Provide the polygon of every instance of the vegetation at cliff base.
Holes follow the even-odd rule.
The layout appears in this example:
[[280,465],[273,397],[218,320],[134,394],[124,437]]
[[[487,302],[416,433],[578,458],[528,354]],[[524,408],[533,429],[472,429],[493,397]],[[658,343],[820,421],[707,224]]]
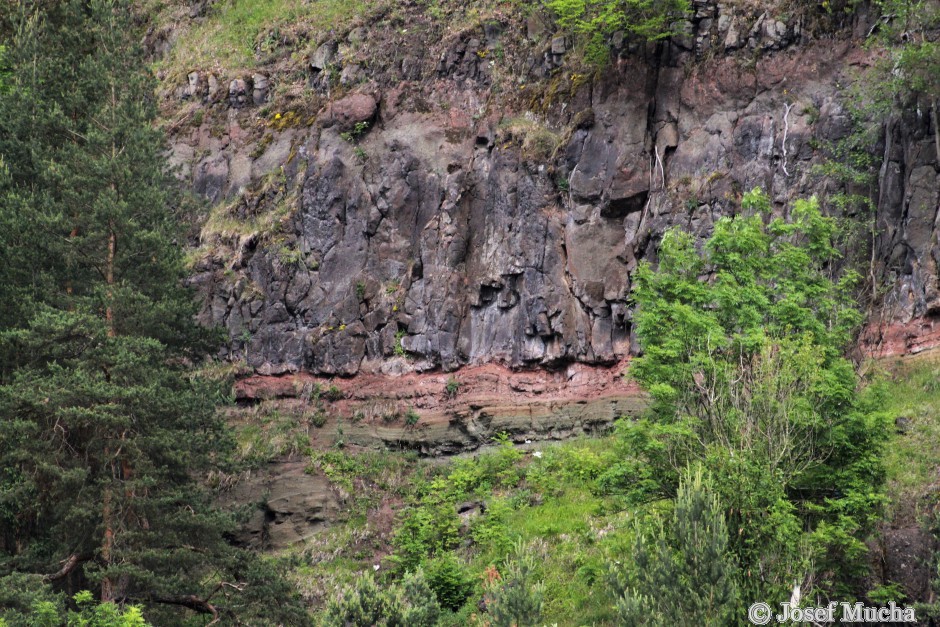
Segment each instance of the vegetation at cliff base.
[[[613,435],[525,452],[502,437],[495,450],[416,475],[394,529],[392,556],[383,561],[378,576],[390,584],[419,573],[434,593],[443,625],[582,624],[665,625],[692,623],[708,625],[746,624],[747,606],[760,599],[773,605],[790,599],[797,585],[805,598],[855,598],[867,595],[868,540],[885,511],[886,451],[890,411],[880,378],[862,378],[845,354],[861,316],[851,301],[857,277],[850,269],[838,270],[839,221],[823,216],[815,199],[798,200],[783,217],[772,217],[767,196],[759,188],[744,195],[740,214],[720,219],[702,247],[684,230],[667,231],[659,249],[657,267],[642,263],[635,276],[636,326],[645,354],[631,363],[630,375],[649,389],[653,403],[645,419],[621,422]],[[370,573],[329,603],[330,617],[355,599],[355,607],[387,603]]]
[[861,317],[853,303],[853,287],[858,277],[849,269],[835,276],[837,220],[823,216],[815,199],[798,200],[790,210],[790,220],[770,217],[769,199],[758,189],[744,195],[743,214],[719,219],[701,254],[687,233],[668,230],[662,241],[658,271],[642,264],[636,275],[637,331],[646,352],[631,365],[631,373],[653,396],[653,416],[631,433],[646,463],[623,470],[627,487],[634,477],[645,477],[651,492],[674,494],[678,473],[688,464],[701,464],[714,474],[714,488],[729,511],[729,526],[740,529],[730,543],[743,572],[751,573],[740,582],[746,599],[787,597],[795,581],[845,594],[866,568],[864,539],[878,517],[884,500],[882,446],[888,434],[881,384],[863,385],[852,363],[844,357]]

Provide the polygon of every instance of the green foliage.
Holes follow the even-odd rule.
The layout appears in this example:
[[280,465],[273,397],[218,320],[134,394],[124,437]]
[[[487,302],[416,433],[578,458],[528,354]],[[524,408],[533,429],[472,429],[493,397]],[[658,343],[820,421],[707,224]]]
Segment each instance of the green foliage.
[[79,611],[75,612],[69,612],[67,627],[143,627],[147,625],[139,606],[131,605],[122,608],[114,603],[95,603],[93,596],[89,591],[78,592],[73,598]]
[[460,381],[453,376],[450,376],[447,381],[445,387],[445,396],[452,399],[456,397],[459,391],[460,387]]
[[420,416],[417,411],[413,408],[409,408],[408,412],[405,415],[405,424],[409,427],[413,427],[417,425],[420,420]]
[[310,422],[314,427],[318,428],[322,428],[327,422],[328,418],[325,412],[318,410],[310,414],[309,417]]
[[459,544],[460,519],[452,502],[428,495],[420,507],[408,511],[403,517],[393,541],[396,550],[394,558],[406,569],[415,568],[428,557],[453,549]]
[[349,131],[340,133],[340,137],[344,140],[351,143],[355,143],[369,130],[369,123],[364,121],[360,122],[356,122],[353,128]]
[[312,415],[305,413],[300,416],[282,411],[273,403],[262,402],[244,414],[247,423],[238,427],[235,434],[236,439],[235,460],[246,467],[258,467],[280,457],[306,453],[310,446],[307,418],[313,422],[320,420],[325,421],[325,417],[318,418],[319,412],[315,411]]
[[906,600],[907,596],[902,585],[894,582],[886,584],[880,584],[876,586],[865,595],[873,603],[880,606],[885,606],[892,602],[900,604]]
[[113,602],[96,603],[91,592],[86,590],[75,594],[73,600],[77,611],[70,610],[64,616],[59,602],[37,600],[31,606],[28,615],[15,618],[9,624],[0,616],[0,626],[23,624],[32,627],[57,627],[61,625],[68,627],[145,627],[149,624],[145,620],[140,606],[134,605],[119,606]]
[[[331,29],[340,29],[353,18],[362,14],[369,5],[362,0],[256,0],[252,2],[220,2],[212,4],[205,19],[179,22],[175,25],[180,32],[177,42],[164,60],[158,66],[181,78],[196,68],[206,70],[216,66],[228,75],[236,75],[240,71],[254,68],[261,59],[271,52],[277,41],[276,33],[301,24],[309,32]],[[156,3],[160,11],[156,18],[157,23],[178,19],[173,3]]]
[[[108,601],[142,605],[149,621],[174,625],[191,618],[189,609],[157,599],[209,598],[227,611],[233,621],[252,621],[262,614],[273,620],[303,624],[306,616],[278,573],[253,556],[230,547],[225,536],[234,526],[230,516],[212,508],[211,496],[195,479],[225,462],[235,445],[215,406],[226,395],[218,383],[198,376],[193,368],[214,350],[218,336],[195,327],[192,295],[183,287],[184,265],[177,242],[184,240],[190,211],[164,161],[164,136],[155,124],[154,79],[147,73],[130,4],[119,0],[16,4],[17,33],[7,43],[8,87],[0,92],[0,155],[7,166],[0,181],[0,415],[0,567],[5,583],[23,575],[35,584],[50,574],[55,586],[87,587],[105,603],[80,610],[75,622],[136,621],[132,611],[118,612]],[[32,588],[45,613],[58,604],[40,589]],[[284,599],[274,609],[261,600],[266,594]],[[10,624],[31,610],[17,604]],[[238,585],[217,588],[220,580]]]
[[65,595],[52,590],[43,580],[40,575],[13,572],[0,577],[0,625],[6,625],[10,627],[30,626],[34,624],[38,627],[61,625],[65,614]]
[[407,335],[407,332],[403,330],[398,330],[395,335],[395,344],[394,351],[396,356],[403,357],[407,354],[403,344],[402,343],[403,338]]
[[327,400],[333,402],[340,400],[345,396],[341,388],[336,385],[331,383],[329,387],[322,392],[322,397]]
[[834,245],[840,225],[820,213],[816,199],[796,201],[789,220],[769,217],[769,200],[759,189],[745,195],[742,215],[720,219],[700,254],[690,233],[669,230],[661,241],[659,270],[643,262],[635,274],[636,330],[645,350],[629,371],[652,395],[654,421],[639,423],[625,440],[624,460],[603,476],[604,485],[639,498],[674,495],[680,469],[691,463],[704,463],[723,502],[733,513],[728,523],[742,531],[733,538],[732,549],[746,572],[763,574],[742,582],[748,597],[771,599],[785,595],[787,586],[807,575],[810,556],[820,584],[828,587],[851,579],[863,565],[864,535],[871,528],[884,499],[881,445],[886,436],[885,417],[879,410],[879,387],[858,395],[859,380],[851,363],[843,357],[861,316],[852,304],[857,275],[849,270],[832,275],[840,255]]
[[510,521],[514,508],[509,499],[496,497],[487,502],[485,515],[478,517],[472,524],[470,534],[475,544],[486,549],[489,554],[499,556],[507,554],[512,547]]
[[864,149],[876,145],[886,127],[890,129],[906,110],[914,108],[927,114],[932,118],[937,159],[940,159],[940,61],[940,43],[935,35],[940,25],[940,6],[929,0],[878,0],[876,4],[882,14],[881,20],[872,31],[870,42],[884,50],[873,65],[858,76],[850,90],[850,100],[856,129],[847,139],[865,144],[859,153],[864,154]]
[[440,556],[428,561],[425,566],[428,584],[433,591],[441,607],[454,611],[460,610],[472,592],[474,583],[468,575],[464,566],[452,552],[445,552]]
[[487,613],[493,627],[510,627],[522,625],[539,625],[541,620],[544,598],[544,585],[536,579],[538,568],[538,560],[535,553],[525,543],[520,542],[515,545],[512,557],[505,565],[500,577],[492,579],[486,587],[484,597]]
[[691,11],[691,4],[686,0],[546,0],[546,6],[553,11],[560,27],[573,33],[584,43],[586,61],[596,66],[605,65],[609,56],[607,38],[617,31],[623,31],[628,35],[648,42],[667,38],[678,33],[676,23]]
[[338,596],[330,600],[322,623],[323,627],[432,627],[436,624],[440,611],[440,607],[420,568],[405,577],[401,584],[379,587],[371,573],[365,574]]
[[460,460],[446,476],[436,478],[418,489],[414,505],[406,510],[400,521],[400,526],[393,541],[396,550],[394,559],[407,570],[415,568],[426,559],[453,549],[459,544],[461,521],[456,509],[458,503],[474,496],[484,496],[502,486],[516,485],[521,477],[521,471],[516,465],[523,455],[507,440],[494,452],[484,454],[472,459]]
[[3,91],[5,88],[5,84],[8,79],[9,70],[6,64],[6,47],[0,43],[0,91]]
[[[883,395],[885,412],[896,419],[901,428],[893,430],[890,444],[885,447],[885,460],[889,477],[890,510],[894,513],[901,512],[915,504],[920,508],[930,501],[928,495],[940,462],[940,450],[934,443],[940,440],[940,365],[930,353],[895,361],[890,366],[889,382],[891,393]],[[918,509],[915,513],[919,515],[928,515],[929,511]],[[935,521],[936,529],[940,532],[940,521]]]
[[940,44],[932,34],[940,24],[940,7],[928,0],[879,0],[877,4],[883,15],[884,25],[874,37],[885,46],[891,54],[888,64],[879,69],[877,79],[882,87],[902,97],[911,95],[922,94],[935,102],[940,96]]
[[356,457],[337,451],[315,451],[310,454],[311,462],[311,467],[321,471],[333,482],[343,487],[347,490],[352,490],[352,480],[357,476],[365,472],[365,467]]
[[278,258],[283,264],[292,266],[299,264],[303,258],[303,254],[298,248],[285,245],[278,248],[277,252]]
[[662,526],[651,535],[644,529],[638,528],[625,588],[617,606],[620,624],[627,625],[691,624],[720,626],[734,624],[740,613],[738,593],[738,567],[730,550],[729,535],[722,506],[701,466],[683,472],[669,527]]

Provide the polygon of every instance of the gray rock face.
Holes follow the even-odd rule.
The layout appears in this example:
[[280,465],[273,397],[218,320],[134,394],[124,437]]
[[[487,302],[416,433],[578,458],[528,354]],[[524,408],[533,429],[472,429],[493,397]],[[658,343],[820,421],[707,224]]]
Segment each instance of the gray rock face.
[[884,277],[890,290],[885,299],[884,319],[905,322],[915,318],[940,316],[940,268],[940,246],[938,242],[940,207],[940,169],[933,136],[934,130],[928,117],[910,112],[902,118],[889,123],[885,137],[878,203],[876,271]]
[[[717,218],[735,211],[742,191],[758,186],[768,190],[779,213],[795,198],[848,190],[812,172],[829,155],[821,148],[851,132],[850,120],[839,101],[850,43],[836,40],[794,50],[800,31],[769,16],[746,20],[723,5],[702,2],[688,25],[688,38],[644,52],[627,40],[615,63],[596,81],[573,84],[565,97],[547,103],[537,117],[509,99],[495,110],[489,105],[493,48],[510,44],[510,29],[498,24],[458,34],[427,64],[417,46],[402,51],[383,74],[356,92],[325,105],[314,128],[292,128],[268,137],[262,151],[226,138],[191,168],[195,191],[216,202],[283,170],[286,191],[256,195],[240,210],[246,219],[288,205],[276,233],[234,234],[215,242],[220,252],[199,263],[194,281],[203,295],[202,321],[225,326],[233,339],[229,351],[263,374],[304,371],[333,376],[457,368],[491,361],[517,368],[556,368],[568,363],[611,364],[631,354],[630,275],[641,258],[655,261],[656,242],[664,230],[676,224],[706,237]],[[892,286],[886,302],[896,318],[938,314],[938,167],[929,118],[911,113],[888,128],[879,191],[876,272]],[[540,30],[538,18],[531,18],[517,64],[520,80],[540,80],[567,49],[565,39]],[[230,84],[230,115],[258,98],[238,79]],[[316,72],[341,61],[336,45],[323,44],[311,58]],[[764,50],[753,68],[722,52],[747,45]],[[695,66],[689,64],[710,45],[720,54]],[[371,64],[356,65],[355,80],[370,81]],[[353,140],[341,138],[365,121],[370,132]],[[173,155],[200,154],[179,149]]]

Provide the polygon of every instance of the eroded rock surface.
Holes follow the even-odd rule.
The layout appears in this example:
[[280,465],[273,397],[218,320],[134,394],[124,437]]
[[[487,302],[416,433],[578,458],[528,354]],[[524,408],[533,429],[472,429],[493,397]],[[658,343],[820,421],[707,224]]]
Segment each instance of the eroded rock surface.
[[246,519],[233,539],[240,545],[256,549],[273,550],[285,548],[303,541],[320,531],[338,518],[343,504],[340,496],[327,478],[314,472],[308,472],[308,461],[278,461],[267,464],[264,468],[243,474],[235,485],[222,493],[221,503],[230,506],[237,505],[246,509]]
[[[444,455],[469,451],[491,444],[496,435],[504,434],[517,443],[557,440],[608,431],[618,417],[638,417],[647,407],[646,397],[623,377],[623,363],[610,368],[574,364],[561,371],[513,372],[502,366],[489,364],[461,369],[459,379],[447,375],[414,373],[393,377],[377,374],[361,374],[350,380],[327,380],[307,374],[250,377],[237,383],[236,396],[243,403],[275,401],[282,412],[302,416],[311,412],[310,391],[315,385],[333,397],[324,408],[325,424],[310,430],[312,447],[330,448],[341,442],[362,447],[417,451],[424,455]],[[409,425],[409,413],[415,422]]]
[[[702,0],[677,39],[644,45],[618,32],[611,39],[614,60],[602,74],[592,78],[565,65],[573,43],[545,15],[515,16],[499,14],[459,31],[437,29],[432,19],[415,14],[407,35],[382,21],[331,34],[298,70],[307,73],[305,89],[320,100],[316,114],[290,110],[289,100],[261,114],[255,102],[268,101],[289,74],[275,71],[231,78],[193,71],[175,97],[210,114],[199,127],[175,133],[172,156],[196,191],[217,205],[201,236],[193,278],[203,298],[202,322],[225,327],[232,338],[226,354],[262,376],[306,372],[320,377],[448,371],[489,363],[525,370],[618,364],[638,350],[631,331],[630,276],[640,259],[655,262],[655,247],[663,231],[678,224],[705,238],[716,219],[736,211],[743,191],[759,186],[769,191],[776,212],[785,212],[793,198],[819,194],[825,201],[840,193],[870,195],[878,210],[871,274],[886,285],[864,345],[877,353],[917,348],[923,330],[930,338],[938,311],[937,220],[940,185],[933,124],[925,108],[907,111],[888,122],[882,141],[873,148],[881,165],[878,186],[858,189],[820,174],[817,167],[835,156],[832,147],[853,132],[844,89],[870,60],[859,39],[868,29],[867,12],[815,39],[807,22]],[[867,247],[864,228],[855,250]]]

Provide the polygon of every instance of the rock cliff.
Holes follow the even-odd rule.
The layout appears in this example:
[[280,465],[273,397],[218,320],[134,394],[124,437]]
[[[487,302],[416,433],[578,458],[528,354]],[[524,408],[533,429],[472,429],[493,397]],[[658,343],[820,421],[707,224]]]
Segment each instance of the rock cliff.
[[[870,351],[905,352],[938,343],[938,164],[934,124],[925,110],[915,109],[894,117],[870,148],[880,174],[871,186],[840,182],[817,167],[839,156],[834,147],[854,132],[848,87],[873,59],[861,42],[874,25],[864,9],[849,18],[776,13],[741,3],[698,2],[682,36],[650,45],[613,34],[613,60],[597,74],[577,62],[571,41],[539,10],[524,16],[497,5],[460,23],[433,16],[416,2],[368,12],[346,28],[307,33],[310,55],[277,54],[290,38],[275,39],[274,52],[248,75],[192,67],[185,81],[163,80],[174,159],[185,182],[212,205],[193,252],[193,281],[203,300],[201,320],[227,328],[231,341],[225,353],[261,376],[303,373],[320,377],[421,375],[491,364],[518,370],[562,372],[571,367],[605,370],[623,363],[638,349],[631,333],[630,276],[639,259],[654,259],[659,235],[676,224],[705,236],[716,218],[736,211],[742,191],[763,186],[780,212],[795,198],[818,194],[837,212],[836,193],[870,197],[876,208],[873,253],[864,263],[883,290],[873,302],[864,344]],[[860,234],[851,249],[871,249],[869,216],[859,211]],[[170,49],[172,35],[156,31],[151,42],[155,49]]]

